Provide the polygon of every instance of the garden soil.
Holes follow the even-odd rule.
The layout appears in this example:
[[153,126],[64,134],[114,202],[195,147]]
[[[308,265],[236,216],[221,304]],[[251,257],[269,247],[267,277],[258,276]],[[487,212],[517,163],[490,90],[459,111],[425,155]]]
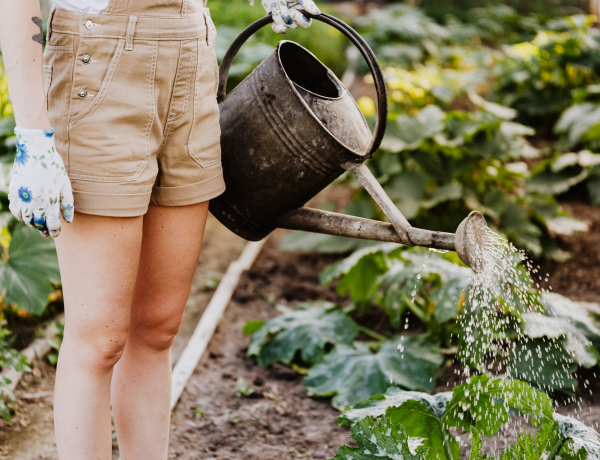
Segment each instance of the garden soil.
[[[301,374],[278,364],[265,370],[245,356],[250,339],[240,331],[248,320],[277,316],[276,304],[293,305],[300,301],[320,300],[348,301],[336,294],[335,289],[321,287],[318,277],[324,267],[339,257],[283,252],[276,248],[283,232],[278,231],[270,238],[252,268],[243,275],[233,297],[207,349],[173,413],[169,458],[214,460],[329,459],[341,444],[351,444],[348,427],[338,427],[336,423],[338,412],[331,408],[328,399],[310,399],[301,383]],[[50,366],[39,362],[33,374],[25,376],[25,386],[16,391],[21,409],[10,425],[0,426],[0,458],[20,460],[57,459],[52,432],[52,391],[54,372]],[[545,263],[542,268],[551,272],[554,290],[577,300],[600,301],[597,273],[600,266],[600,209],[576,204],[568,206],[574,215],[588,222],[592,232],[559,239],[560,248],[574,252],[573,260],[561,263]],[[180,353],[210,295],[205,288],[206,271],[210,269],[222,273],[241,248],[241,242],[229,243],[230,248],[220,254],[216,249],[209,259],[210,235],[207,231],[204,259],[201,263],[188,309],[192,312],[181,331],[185,331],[173,355]],[[584,396],[580,404],[561,401],[559,411],[578,417],[589,425],[600,424],[600,385],[596,376],[591,373],[580,376],[595,396]],[[461,382],[450,359],[435,391],[447,391]],[[255,392],[246,398],[237,392],[237,379],[242,379]],[[464,441],[463,451],[471,444],[467,434],[458,433]],[[513,442],[516,433],[508,432],[505,441]],[[215,234],[226,235],[221,227]],[[114,450],[114,460],[118,459],[118,450]],[[494,440],[489,440],[488,447],[494,446]]]

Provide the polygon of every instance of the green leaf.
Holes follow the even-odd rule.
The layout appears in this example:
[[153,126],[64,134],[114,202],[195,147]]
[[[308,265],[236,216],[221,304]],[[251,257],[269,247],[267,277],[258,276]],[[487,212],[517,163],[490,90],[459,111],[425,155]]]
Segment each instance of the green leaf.
[[321,282],[326,286],[339,277],[340,279],[337,289],[340,294],[350,293],[353,300],[357,302],[369,300],[377,287],[377,278],[388,269],[384,255],[398,248],[398,245],[391,243],[386,244],[379,244],[356,251],[350,256],[325,268],[321,275]]
[[570,323],[567,319],[547,316],[540,313],[529,312],[521,315],[525,322],[524,334],[529,337],[536,339],[543,337],[554,339],[565,338],[560,342],[564,345],[565,349],[579,365],[588,368],[593,367],[596,363],[598,359],[598,354],[586,336],[575,326]]
[[429,209],[434,207],[441,203],[448,201],[452,201],[461,199],[463,195],[463,187],[461,183],[455,182],[450,182],[440,187],[436,188],[430,196],[421,206],[426,209]]
[[586,183],[586,184],[592,205],[600,205],[600,177],[591,177]]
[[41,315],[44,311],[48,302],[48,296],[54,289],[52,285],[60,282],[60,276],[54,241],[49,238],[40,237],[39,233],[20,223],[15,226],[8,250],[8,257],[0,260],[0,285],[5,295],[4,302],[10,305],[14,304],[36,315]]
[[438,106],[430,105],[424,108],[415,116],[401,115],[396,118],[395,122],[388,125],[387,133],[382,143],[382,147],[387,150],[394,152],[399,152],[405,150],[410,150],[418,148],[424,140],[440,132],[444,129],[444,122],[446,115]]
[[411,219],[416,217],[420,209],[424,203],[424,198],[427,176],[421,172],[409,171],[404,171],[390,179],[384,186],[384,190],[393,201],[407,219]]
[[238,396],[243,397],[247,397],[251,395],[255,392],[253,388],[249,386],[247,382],[244,379],[240,377],[236,382],[236,392]]
[[[600,434],[590,427],[575,419],[558,414],[554,414],[554,418],[558,423],[561,436],[569,441],[566,449],[561,453],[563,460],[579,459],[586,460],[600,460]],[[567,452],[573,453],[567,456]],[[572,455],[576,453],[579,455]]]
[[577,302],[571,300],[561,295],[554,293],[546,292],[542,294],[542,305],[547,315],[563,319],[579,329],[592,343],[598,351],[600,348],[600,326],[597,321],[591,314],[591,312],[600,312],[600,305],[595,303]]
[[383,392],[390,387],[398,385],[411,390],[433,391],[437,371],[443,360],[443,356],[438,346],[422,337],[408,336],[397,336],[384,343],[376,353],[372,353],[365,343],[355,342],[353,346],[339,345],[310,370],[304,382],[310,396],[333,396],[332,405],[339,409],[348,407],[364,399]]
[[405,391],[398,388],[391,388],[383,395],[378,395],[359,403],[351,409],[343,413],[338,419],[339,424],[353,424],[366,417],[376,417],[384,415],[395,423],[402,423],[409,436],[421,437],[425,439],[425,444],[429,449],[429,455],[432,460],[448,460],[446,445],[451,453],[453,459],[458,459],[460,455],[460,447],[442,421],[446,406],[452,398],[452,392],[439,393],[435,395],[413,391]]
[[575,185],[583,181],[588,177],[588,173],[586,169],[576,168],[570,168],[555,172],[548,169],[534,175],[527,183],[526,190],[530,192],[536,192],[544,194],[557,195],[565,192]]
[[433,412],[431,406],[421,401],[411,400],[405,402],[396,408],[390,408],[387,412],[391,421],[395,423],[401,422],[411,437],[420,437],[425,439],[424,444],[429,450],[429,455],[431,460],[451,460],[460,458],[460,446],[451,434],[439,416]]
[[511,408],[522,414],[530,416],[534,425],[540,424],[552,420],[553,408],[551,399],[545,394],[534,389],[526,383],[518,380],[498,379],[492,379],[488,376],[484,375],[470,378],[469,382],[455,388],[452,399],[447,406],[443,421],[448,425],[469,431],[474,428],[482,432],[487,436],[492,436],[497,432],[501,425],[509,421]]
[[366,418],[357,423],[351,430],[350,437],[355,440],[358,446],[356,448],[345,446],[340,447],[337,453],[331,460],[428,460],[427,449],[422,446],[422,440],[408,437],[404,432],[402,425],[393,423],[384,416],[377,425],[372,418]]
[[256,332],[265,324],[265,320],[250,320],[252,321],[248,321],[242,330],[243,334],[248,335],[252,335]]
[[572,375],[578,368],[570,354],[566,351],[561,339],[556,339],[552,341],[543,339],[531,339],[524,343],[520,343],[510,352],[507,363],[511,377],[529,382],[547,391],[561,390],[570,393],[575,391],[578,381]]
[[338,419],[339,425],[353,425],[360,420],[368,416],[377,417],[395,412],[397,408],[407,401],[415,401],[420,402],[426,406],[435,417],[441,418],[445,412],[447,403],[452,399],[452,392],[444,392],[433,395],[421,392],[403,390],[397,387],[391,387],[383,394],[379,394],[358,403],[351,408],[346,410]]
[[568,146],[573,146],[580,142],[585,135],[592,127],[600,122],[600,105],[594,104],[586,101],[585,103],[573,105],[563,112],[554,129],[557,134],[567,134]]
[[[523,430],[519,435],[515,444],[510,446],[502,452],[500,460],[542,460],[546,459],[545,452],[552,449],[557,442],[559,442],[558,423],[554,422],[549,422],[538,429],[536,433],[535,440],[531,435]],[[479,432],[473,439],[474,440],[470,459],[476,460],[493,459],[492,457],[484,455],[477,455],[482,446],[481,435]]]
[[351,318],[344,313],[336,305],[326,302],[321,302],[313,304],[300,304],[297,310],[291,311],[268,321],[253,334],[247,355],[251,357],[256,357],[261,365],[266,367],[276,362],[291,364],[298,352],[305,363],[311,364],[316,362],[323,356],[327,345],[350,344],[359,331],[358,327]]

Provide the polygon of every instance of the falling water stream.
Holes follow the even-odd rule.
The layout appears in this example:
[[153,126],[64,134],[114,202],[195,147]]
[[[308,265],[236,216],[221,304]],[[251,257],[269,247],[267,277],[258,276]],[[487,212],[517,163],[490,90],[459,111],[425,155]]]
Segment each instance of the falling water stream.
[[[541,281],[548,282],[549,274],[541,275],[539,266],[534,266],[524,251],[517,249],[509,242],[487,227],[478,232],[477,238],[484,238],[471,246],[478,249],[474,255],[478,269],[472,272],[472,283],[466,294],[465,310],[459,321],[463,336],[459,338],[465,343],[459,350],[458,359],[462,365],[458,373],[462,373],[463,379],[468,379],[474,370],[478,373],[485,373],[503,378],[520,379],[519,370],[512,363],[525,358],[530,375],[536,376],[541,372],[545,362],[555,359],[549,351],[559,338],[543,338],[546,349],[538,349],[538,367],[530,356],[515,356],[517,343],[525,344],[532,339],[523,333],[523,327],[515,322],[519,323],[521,314],[533,311],[540,306],[540,295],[548,291],[540,288]],[[512,443],[526,423],[523,419],[517,417],[501,428],[499,434],[491,440],[486,440],[485,444],[491,443],[491,454],[496,455],[506,447],[508,437]],[[417,280],[421,279],[427,260],[426,256]],[[417,292],[418,280],[411,294],[413,303]],[[581,408],[582,399],[573,397],[570,402],[577,402]],[[550,390],[555,382],[551,379],[546,389]],[[570,331],[564,330],[560,335],[566,335]],[[588,344],[582,343],[578,345],[584,347]],[[408,328],[408,318],[404,328]],[[569,340],[579,340],[576,336]],[[523,271],[530,275],[525,277]]]

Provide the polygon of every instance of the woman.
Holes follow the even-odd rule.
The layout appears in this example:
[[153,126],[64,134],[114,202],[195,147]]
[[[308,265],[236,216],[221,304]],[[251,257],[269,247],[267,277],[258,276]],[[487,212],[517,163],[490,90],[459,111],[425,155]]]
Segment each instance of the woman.
[[[214,50],[215,28],[202,0],[57,0],[48,22],[47,45],[42,65],[42,24],[38,0],[0,0],[0,39],[16,118],[17,152],[9,190],[10,208],[15,217],[47,236],[57,237],[61,231],[61,216],[68,223],[56,241],[65,299],[66,327],[57,369],[54,406],[56,439],[60,460],[111,459],[111,402],[122,460],[167,459],[170,414],[171,344],[179,328],[199,256],[209,201],[225,190],[220,159],[218,106],[215,97],[218,79]],[[298,8],[317,14],[319,9],[309,0],[288,3],[282,0],[265,7],[274,17],[273,29],[280,33],[291,27],[311,25]]]

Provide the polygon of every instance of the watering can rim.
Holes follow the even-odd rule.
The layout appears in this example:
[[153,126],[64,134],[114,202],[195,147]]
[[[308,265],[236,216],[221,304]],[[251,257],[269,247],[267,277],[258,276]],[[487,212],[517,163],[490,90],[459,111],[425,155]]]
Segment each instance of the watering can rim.
[[[377,93],[377,119],[370,146],[365,153],[358,154],[356,161],[362,162],[370,158],[379,147],[382,141],[387,125],[388,105],[386,84],[381,67],[375,55],[365,40],[353,29],[349,25],[337,18],[328,14],[313,15],[304,10],[300,10],[306,17],[317,20],[331,26],[339,31],[349,39],[359,51],[365,60],[373,77]],[[243,45],[254,33],[273,22],[271,13],[246,27],[231,44],[224,57],[219,68],[219,81],[216,101],[221,102],[226,98],[226,87],[229,71],[235,57]],[[302,47],[311,54],[310,50]],[[347,149],[355,154],[353,150]]]
[[[344,149],[358,157],[360,162],[368,159],[369,147],[364,152],[360,152],[348,146],[331,131],[316,115],[298,91],[296,86],[309,93],[323,99],[332,100],[340,100],[348,95],[356,107],[366,127],[369,128],[366,120],[356,102],[347,89],[335,74],[328,68],[309,50],[303,46],[291,40],[281,40],[276,47],[275,53],[277,53],[278,63],[287,80],[292,90],[301,103],[307,110],[310,115],[319,125],[326,132],[334,139],[336,143],[343,147]],[[315,93],[294,82],[288,75],[282,62],[280,52],[282,44],[291,44],[301,49],[310,55],[322,66],[326,69],[330,78],[333,77],[333,81],[340,92],[339,96],[335,98],[329,98]],[[371,143],[373,136],[371,133]]]
[[291,79],[288,75],[281,61],[280,50],[281,46],[287,44],[291,44],[303,49],[316,59],[319,63],[323,65],[327,71],[329,76],[333,76],[334,80],[333,82],[340,92],[339,96],[335,97],[330,97],[321,95],[309,90],[301,85],[292,81],[293,86],[297,86],[308,93],[309,93],[322,99],[331,100],[341,100],[344,96],[344,91],[348,91],[343,84],[335,74],[328,68],[322,64],[320,60],[309,50],[305,47],[296,42],[289,40],[280,40],[277,45],[275,52],[277,52],[279,57],[279,63],[282,69],[285,74],[287,79],[291,81]]

